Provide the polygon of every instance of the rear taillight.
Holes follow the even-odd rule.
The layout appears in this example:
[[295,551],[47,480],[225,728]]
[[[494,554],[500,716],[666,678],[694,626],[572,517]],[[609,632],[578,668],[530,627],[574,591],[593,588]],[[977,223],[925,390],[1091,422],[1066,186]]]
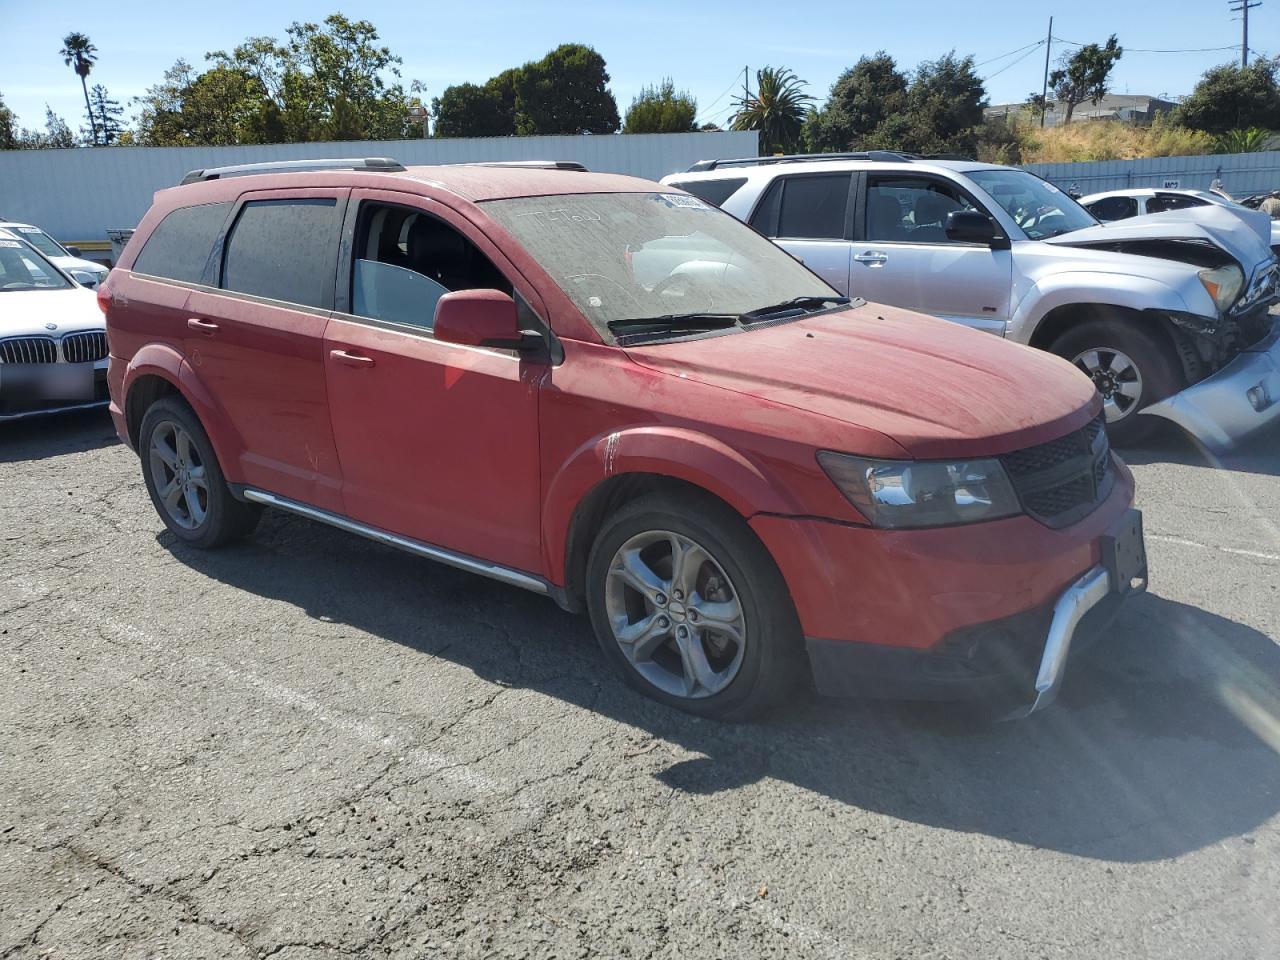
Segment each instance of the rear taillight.
[[98,305],[105,317],[108,311],[111,302],[110,275],[99,283],[96,293],[96,297]]

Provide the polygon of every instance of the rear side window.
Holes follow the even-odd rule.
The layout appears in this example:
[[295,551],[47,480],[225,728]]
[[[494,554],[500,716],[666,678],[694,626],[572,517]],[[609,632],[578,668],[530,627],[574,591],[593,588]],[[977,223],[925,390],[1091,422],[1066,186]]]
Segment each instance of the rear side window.
[[1101,221],[1112,221],[1129,218],[1138,215],[1137,199],[1129,196],[1114,196],[1100,199],[1088,205],[1088,210]]
[[746,183],[746,177],[740,178],[709,180],[694,180],[685,182],[673,181],[671,185],[698,197],[703,200],[716,206],[720,206],[742,186]]
[[194,283],[202,281],[206,264],[231,207],[231,202],[220,202],[176,209],[169,213],[151,233],[133,265],[133,271],[153,276]]
[[336,200],[330,198],[251,201],[244,204],[227,242],[221,285],[224,289],[307,306],[326,308],[331,306],[336,253],[334,243],[338,229]]
[[780,178],[771,185],[750,221],[752,226],[767,236],[788,239],[843,239],[845,232],[845,219],[850,183],[849,174],[833,174]]
[[1199,198],[1183,195],[1158,193],[1147,202],[1147,213],[1154,213],[1193,208],[1208,205],[1208,202]]

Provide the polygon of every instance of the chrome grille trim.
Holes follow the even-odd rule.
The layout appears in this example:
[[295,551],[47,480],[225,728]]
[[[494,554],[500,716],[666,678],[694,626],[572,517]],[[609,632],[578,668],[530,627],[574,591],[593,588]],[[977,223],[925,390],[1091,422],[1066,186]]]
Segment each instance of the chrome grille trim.
[[108,351],[105,331],[80,331],[64,335],[61,340],[63,357],[66,362],[71,363],[97,362],[107,357]]
[[10,337],[0,339],[0,363],[31,364],[56,363],[58,357],[57,343],[53,338],[44,336],[27,336],[23,337]]

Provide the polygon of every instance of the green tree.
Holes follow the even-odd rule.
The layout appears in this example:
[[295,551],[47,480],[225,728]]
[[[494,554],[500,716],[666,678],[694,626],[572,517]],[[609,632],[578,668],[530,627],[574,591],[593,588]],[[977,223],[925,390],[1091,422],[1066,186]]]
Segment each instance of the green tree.
[[910,120],[904,140],[898,148],[919,153],[955,153],[971,156],[976,148],[976,128],[983,122],[983,111],[987,101],[984,85],[976,73],[973,56],[959,57],[952,51],[938,59],[921,63],[913,75],[907,96],[906,117]]
[[65,121],[46,105],[46,123],[44,131],[22,129],[18,135],[18,149],[65,149],[77,147],[77,138]]
[[86,111],[90,118],[92,141],[95,145],[99,141],[87,85],[87,78],[96,60],[97,49],[84,33],[73,32],[66,35],[63,40],[63,46],[60,52],[66,66],[71,66],[81,81],[86,107]]
[[180,60],[165,73],[164,80],[135,101],[141,106],[137,121],[139,142],[150,145],[220,145],[279,142],[285,139],[278,108],[268,95],[258,76],[238,68],[219,66],[200,74],[184,61]]
[[539,60],[525,64],[514,76],[516,131],[521,134],[604,134],[616,132],[620,124],[616,101],[608,88],[609,77],[603,57],[590,47],[580,44],[563,44]]
[[805,125],[805,142],[808,149],[816,152],[849,150],[861,147],[864,141],[887,117],[906,109],[908,84],[905,76],[899,71],[893,58],[882,50],[871,56],[864,56],[851,68],[843,72],[832,86],[828,99],[822,108],[811,111]]
[[1273,129],[1280,127],[1280,88],[1277,83],[1277,70],[1280,66],[1280,60],[1259,60],[1243,68],[1235,64],[1224,64],[1206,72],[1191,93],[1176,110],[1174,119],[1176,123],[1218,135],[1224,135],[1230,130],[1254,127]]
[[1259,127],[1231,130],[1217,138],[1215,145],[1215,152],[1225,154],[1261,152],[1266,149],[1270,136],[1268,131]]
[[487,137],[511,135],[515,133],[514,114],[507,109],[501,90],[492,81],[482,86],[470,82],[446,87],[441,96],[432,100],[432,113],[435,119],[435,136],[440,137]]
[[89,115],[92,129],[96,129],[99,145],[112,145],[118,142],[120,135],[125,131],[125,125],[121,120],[124,111],[118,102],[110,97],[105,87],[101,84],[97,84],[91,89],[90,97],[91,109]]
[[1062,57],[1061,67],[1050,74],[1049,81],[1057,100],[1066,104],[1064,123],[1070,123],[1075,107],[1086,101],[1097,104],[1108,91],[1108,83],[1111,72],[1124,52],[1113,33],[1102,47],[1097,44],[1087,44],[1071,55]]
[[16,116],[4,102],[2,94],[0,96],[0,150],[18,149],[19,145],[19,130]]
[[695,122],[697,108],[695,99],[684,91],[677,92],[671,79],[667,78],[660,85],[643,88],[627,110],[623,127],[624,133],[670,133],[691,132],[697,129]]
[[806,111],[813,98],[802,91],[803,83],[790,69],[767,66],[757,71],[757,92],[753,95],[748,92],[734,100],[738,108],[732,118],[732,127],[736,130],[755,130],[760,132],[760,150],[765,154],[793,151],[798,145],[806,118]]

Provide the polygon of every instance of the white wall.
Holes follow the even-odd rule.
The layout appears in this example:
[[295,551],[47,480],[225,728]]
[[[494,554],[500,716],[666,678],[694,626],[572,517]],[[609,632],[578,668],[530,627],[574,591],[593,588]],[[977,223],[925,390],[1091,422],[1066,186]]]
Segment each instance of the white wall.
[[134,227],[148,208],[154,191],[178,184],[184,174],[192,169],[271,160],[348,157],[390,156],[407,165],[531,159],[577,160],[593,171],[623,173],[655,180],[704,159],[756,156],[757,132],[709,132],[682,134],[516,137],[317,143],[219,147],[125,147],[19,151],[0,151],[0,219],[35,223],[63,242],[106,240],[107,229]]

